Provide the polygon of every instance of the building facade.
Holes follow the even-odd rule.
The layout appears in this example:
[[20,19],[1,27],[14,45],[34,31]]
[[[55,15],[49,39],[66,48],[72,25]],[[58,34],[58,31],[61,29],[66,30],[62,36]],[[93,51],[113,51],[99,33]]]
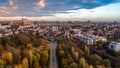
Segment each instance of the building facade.
[[108,49],[118,52],[116,51],[120,51],[120,43],[116,42],[112,42],[108,45]]

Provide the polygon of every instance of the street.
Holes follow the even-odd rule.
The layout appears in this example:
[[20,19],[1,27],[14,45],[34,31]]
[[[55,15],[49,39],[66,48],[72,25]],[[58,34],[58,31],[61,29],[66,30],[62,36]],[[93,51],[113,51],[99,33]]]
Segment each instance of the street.
[[50,47],[50,68],[58,68],[57,63],[56,51],[57,45],[55,42],[51,42],[49,43]]

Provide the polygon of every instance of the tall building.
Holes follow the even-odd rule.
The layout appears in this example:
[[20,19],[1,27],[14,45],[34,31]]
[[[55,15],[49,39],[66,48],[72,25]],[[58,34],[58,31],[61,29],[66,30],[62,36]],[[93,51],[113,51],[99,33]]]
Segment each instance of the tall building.
[[115,31],[114,34],[114,38],[116,39],[120,39],[120,31]]
[[24,18],[20,19],[22,20],[15,20],[10,22],[10,25],[31,25],[32,24],[28,19]]
[[28,19],[24,18],[22,18],[21,22],[22,20],[22,25],[28,25],[32,24]]

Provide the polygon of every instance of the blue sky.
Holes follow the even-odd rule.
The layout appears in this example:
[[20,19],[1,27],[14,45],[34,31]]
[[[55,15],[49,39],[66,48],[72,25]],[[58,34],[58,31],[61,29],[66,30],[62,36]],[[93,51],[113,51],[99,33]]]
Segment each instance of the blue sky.
[[32,20],[104,20],[102,21],[107,20],[120,20],[120,12],[119,14],[120,8],[120,0],[0,0],[0,20],[4,20],[9,19],[7,20],[15,19],[19,19],[24,17],[29,19]]

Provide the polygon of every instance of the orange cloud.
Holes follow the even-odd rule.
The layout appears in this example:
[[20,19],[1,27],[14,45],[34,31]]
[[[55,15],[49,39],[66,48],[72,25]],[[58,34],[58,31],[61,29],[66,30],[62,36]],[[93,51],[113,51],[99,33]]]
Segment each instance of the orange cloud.
[[7,10],[1,9],[0,11],[1,13],[10,14],[11,12]]

